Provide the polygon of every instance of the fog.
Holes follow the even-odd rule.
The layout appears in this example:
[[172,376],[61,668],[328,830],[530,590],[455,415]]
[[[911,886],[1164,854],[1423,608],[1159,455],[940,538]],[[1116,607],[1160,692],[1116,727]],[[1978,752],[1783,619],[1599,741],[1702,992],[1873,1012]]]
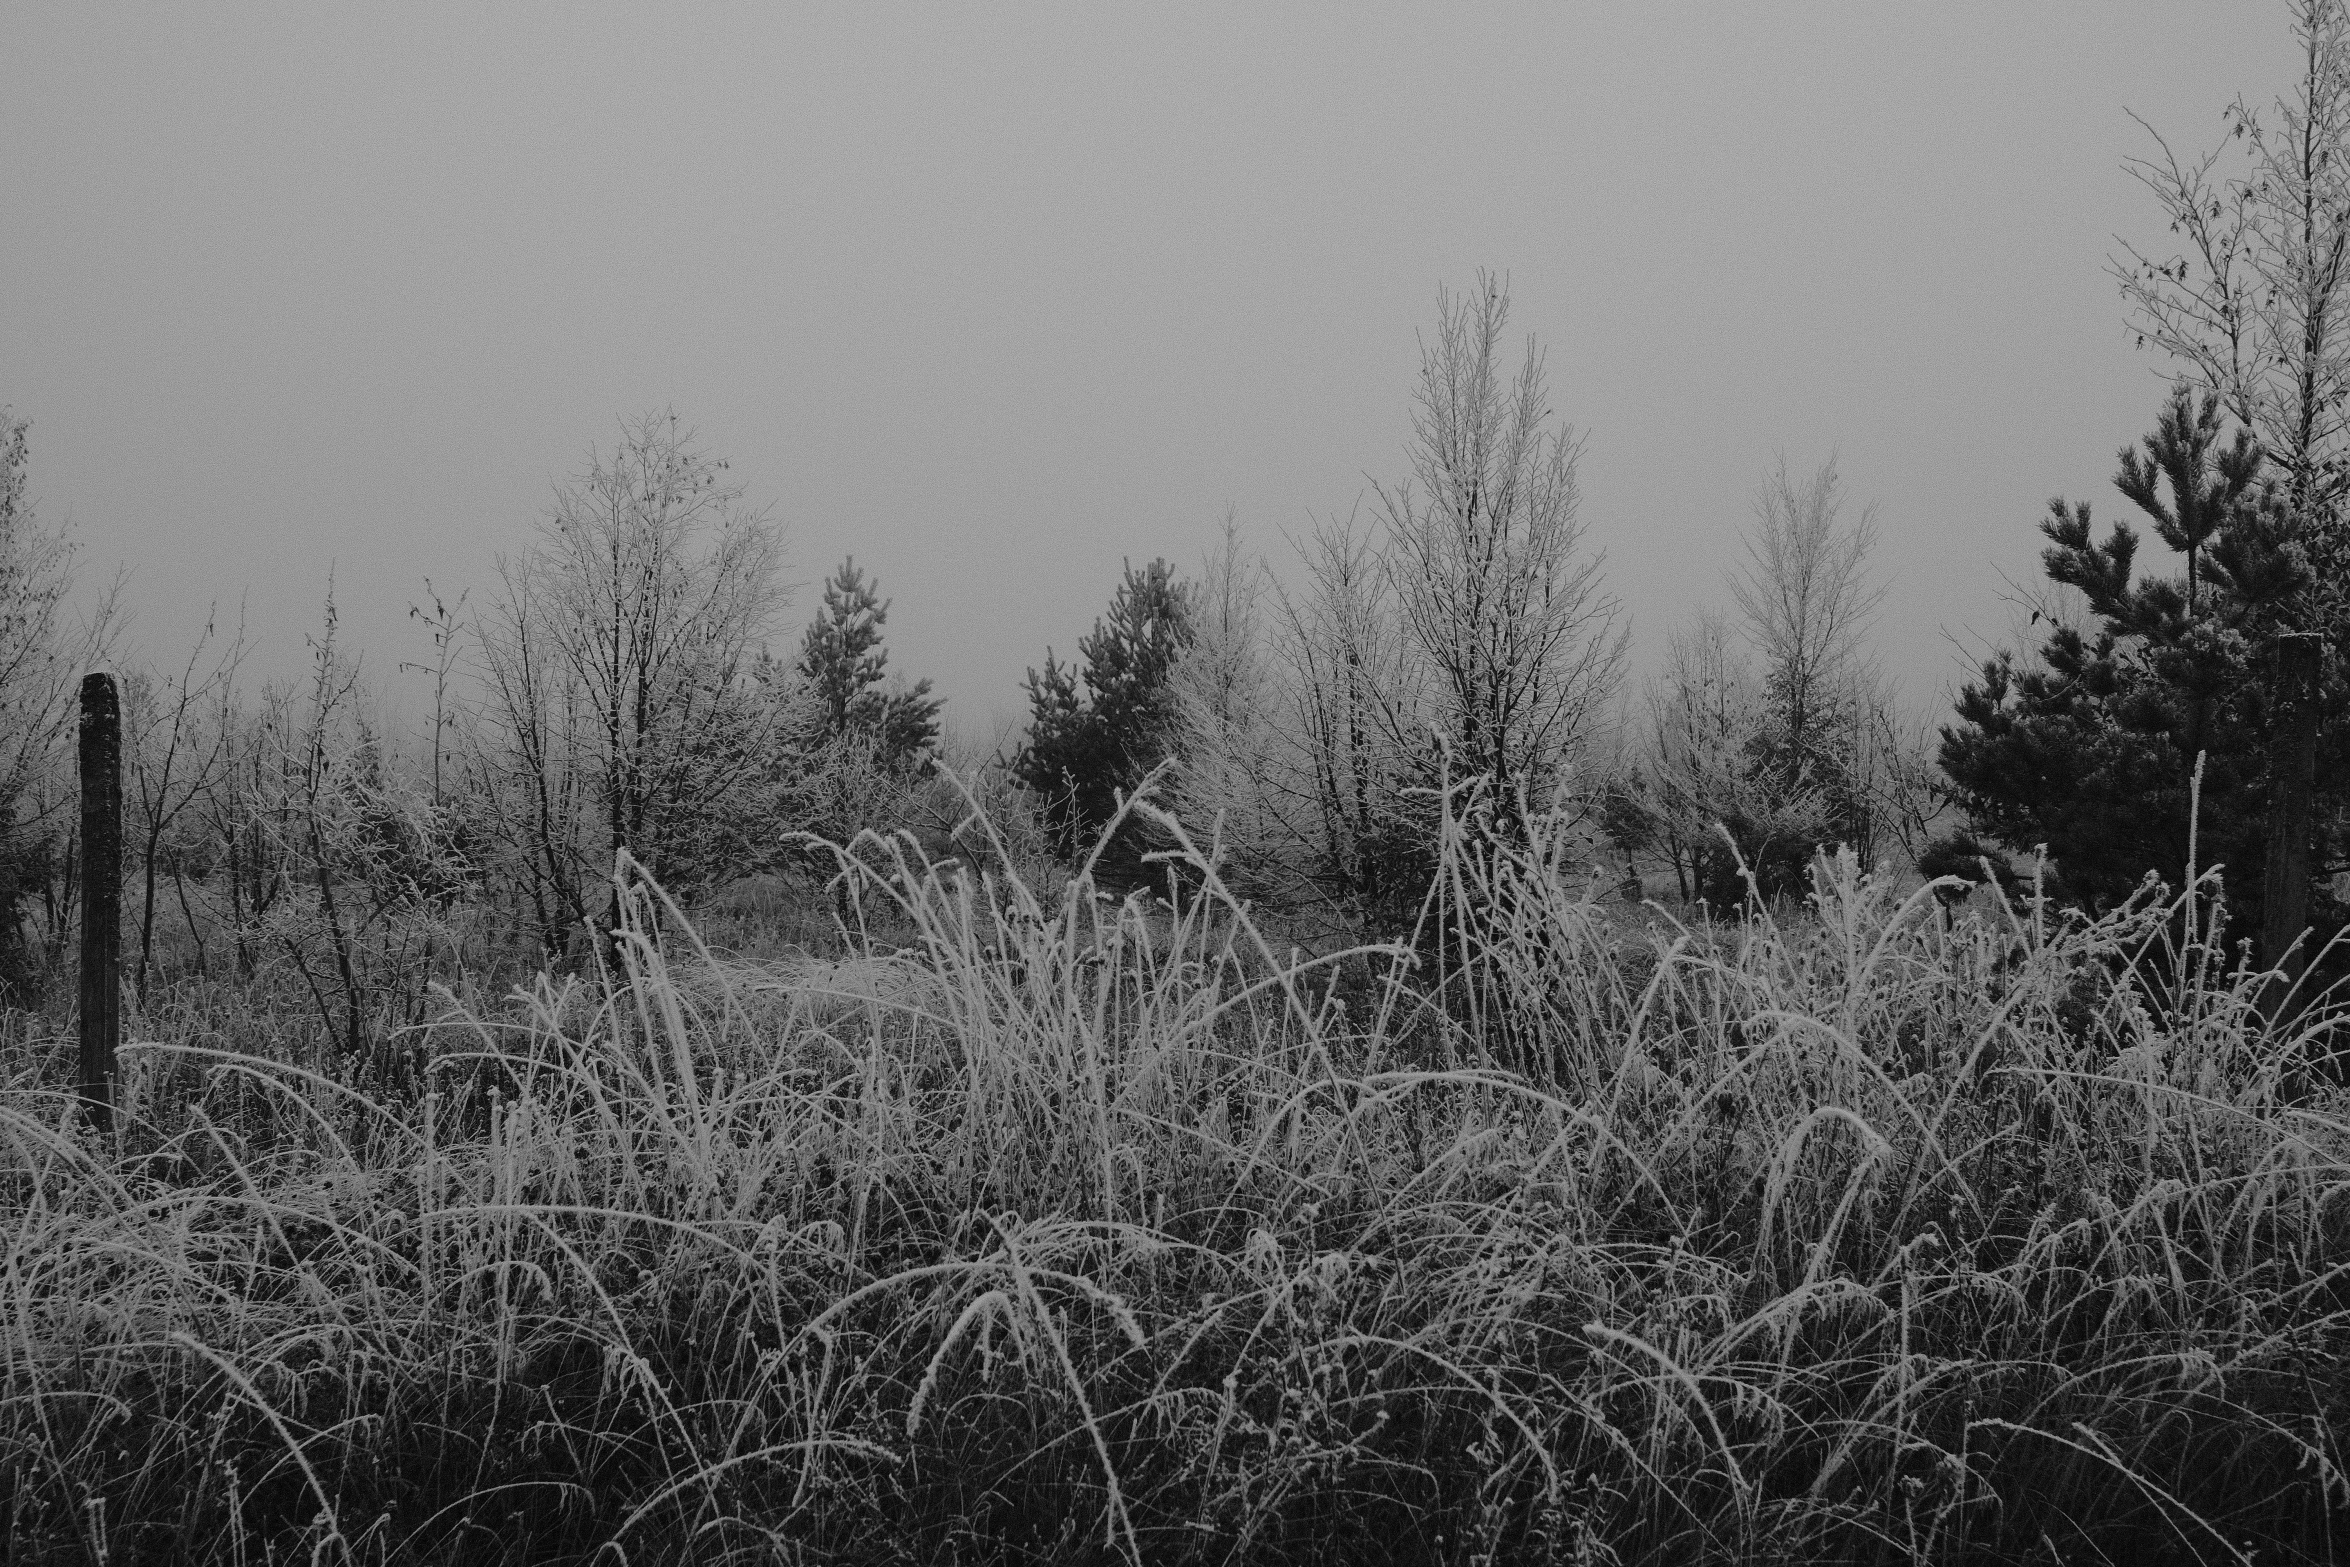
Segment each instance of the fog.
[[1020,673],[1091,624],[1127,558],[1196,561],[1229,509],[1266,553],[1401,472],[1411,379],[1439,286],[1506,271],[1522,326],[1545,344],[1557,411],[1586,432],[1585,513],[1647,660],[1670,627],[1711,601],[1764,468],[1838,455],[1851,497],[1881,508],[1879,653],[1923,705],[1962,671],[1953,641],[1998,627],[2000,574],[2033,570],[2036,516],[2054,492],[2104,499],[2116,447],[2152,422],[2164,367],[2132,346],[2106,264],[2117,235],[2158,240],[2155,209],[2121,167],[2152,144],[2131,110],[2190,147],[2216,137],[2229,98],[2271,96],[2291,67],[2283,16],[2207,4],[1935,7],[1171,8],[1153,11],[561,7],[238,10],[15,7],[0,54],[0,397],[32,421],[32,485],[44,516],[73,522],[92,579],[124,564],[139,648],[168,655],[217,603],[245,602],[263,667],[291,667],[333,576],[346,628],[381,677],[424,650],[406,615],[423,582],[475,590],[622,414],[674,407],[787,530],[802,617],[831,565],[853,552],[892,596],[893,665],[934,678],[966,726],[1021,713]]

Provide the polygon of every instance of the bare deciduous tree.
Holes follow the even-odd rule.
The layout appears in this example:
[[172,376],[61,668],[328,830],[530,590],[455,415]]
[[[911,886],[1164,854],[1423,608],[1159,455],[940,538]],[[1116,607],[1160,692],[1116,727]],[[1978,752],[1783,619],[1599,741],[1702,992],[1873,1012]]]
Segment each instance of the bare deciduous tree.
[[1291,793],[1305,808],[1290,813],[1305,830],[1307,879],[1359,916],[1395,913],[1420,896],[1419,862],[1432,857],[1432,810],[1416,810],[1406,791],[1438,781],[1423,704],[1427,675],[1394,601],[1393,577],[1371,542],[1333,523],[1316,530],[1303,549],[1304,591],[1283,597],[1283,647],[1290,680],[1290,720],[1295,738]]
[[1435,339],[1424,345],[1408,481],[1374,490],[1385,522],[1384,563],[1415,656],[1427,669],[1428,716],[1449,744],[1455,771],[1493,780],[1497,806],[1507,815],[1517,792],[1543,799],[1621,674],[1626,647],[1618,603],[1601,589],[1602,556],[1587,547],[1575,470],[1581,447],[1572,429],[1552,423],[1541,352],[1531,338],[1513,375],[1501,357],[1510,301],[1503,282],[1488,273],[1473,298],[1441,294]]
[[502,796],[499,813],[544,940],[559,947],[564,930],[614,919],[612,865],[624,847],[656,876],[684,887],[741,859],[749,826],[740,813],[766,762],[767,705],[750,687],[750,664],[782,604],[779,535],[767,516],[742,505],[743,487],[725,480],[725,463],[702,452],[672,414],[629,421],[611,453],[591,453],[588,471],[560,490],[529,551],[500,561],[501,594],[476,622],[487,706],[481,731]]
[[[1645,754],[1614,830],[1620,841],[1640,840],[1666,854],[1684,897],[1743,898],[1745,871],[1756,873],[1766,893],[1794,890],[1817,847],[1842,842],[1872,867],[1894,846],[1913,858],[1947,799],[1920,723],[1903,719],[1893,684],[1868,664],[1862,638],[1883,590],[1868,583],[1865,563],[1875,535],[1873,511],[1845,526],[1841,489],[1832,460],[1800,482],[1781,463],[1758,491],[1745,562],[1729,578],[1739,623],[1711,614],[1672,639],[1667,667],[1649,690]],[[1758,660],[1750,667],[1737,645],[1742,639]]]
[[1762,691],[1738,649],[1737,631],[1716,611],[1669,637],[1666,666],[1648,688],[1642,801],[1657,847],[1666,856],[1682,898],[1739,896],[1735,863],[1723,829],[1730,823],[1765,841],[1809,841],[1823,823],[1823,804],[1811,790],[1776,799],[1754,778],[1753,755],[1761,721]]
[[77,685],[85,668],[103,655],[115,603],[112,590],[78,623],[66,603],[72,584],[72,546],[61,530],[44,527],[36,517],[28,488],[28,424],[0,406],[0,985],[18,981],[25,956],[18,906],[28,868],[41,867],[39,878],[49,889],[49,927],[54,936],[64,929],[63,857],[52,842],[75,797],[63,743],[75,719]]
[[1865,865],[1874,865],[1894,850],[1913,867],[1925,852],[1936,829],[1956,803],[1955,791],[1936,760],[1939,743],[1938,725],[1926,716],[1903,708],[1889,682],[1880,680],[1864,687],[1852,772],[1854,794],[1865,804],[1866,839],[1854,845]]
[[1283,810],[1286,792],[1280,781],[1288,745],[1283,729],[1282,691],[1269,657],[1267,605],[1275,592],[1261,562],[1245,553],[1235,518],[1228,513],[1218,550],[1205,562],[1196,589],[1193,640],[1169,676],[1176,717],[1175,748],[1183,764],[1164,786],[1179,818],[1214,836],[1226,851],[1221,870],[1228,883],[1250,897],[1290,898],[1296,893],[1292,830]]
[[1577,511],[1576,438],[1550,417],[1539,349],[1531,343],[1514,375],[1501,362],[1508,296],[1490,275],[1471,299],[1441,295],[1437,333],[1423,348],[1408,481],[1376,489],[1377,529],[1329,521],[1299,544],[1301,579],[1285,590],[1242,557],[1233,532],[1202,580],[1200,632],[1176,679],[1186,722],[1176,802],[1195,821],[1220,820],[1234,880],[1253,894],[1324,908],[1350,923],[1410,921],[1429,885],[1440,815],[1434,795],[1446,780],[1488,779],[1488,828],[1514,835],[1522,803],[1550,809],[1578,760],[1620,674],[1627,642]]
[[153,966],[158,875],[168,861],[181,911],[195,946],[198,973],[206,969],[203,935],[189,899],[185,865],[190,845],[172,841],[198,801],[221,781],[232,755],[235,671],[245,651],[242,625],[224,645],[215,645],[220,630],[216,613],[196,638],[181,669],[165,676],[140,671],[126,683],[128,810],[134,814],[141,881],[139,940],[135,985],[143,1001]]
[[2216,394],[2282,473],[2292,514],[2310,543],[2344,553],[2337,524],[2350,481],[2350,134],[2350,7],[2341,0],[2291,0],[2301,70],[2295,89],[2264,115],[2239,97],[2228,109],[2229,134],[2217,149],[2184,157],[2148,125],[2156,151],[2128,168],[2154,196],[2180,249],[2147,251],[2126,243],[2112,264],[2139,339],[2175,359],[2188,379]]
[[1766,693],[1778,740],[1799,772],[1811,767],[1833,733],[1849,726],[1856,694],[1857,658],[1863,633],[1884,592],[1865,579],[1866,558],[1876,539],[1875,509],[1870,506],[1850,528],[1841,525],[1843,497],[1833,457],[1804,481],[1793,480],[1783,459],[1758,492],[1744,566],[1732,575],[1730,587],[1747,635],[1763,662]]
[[1319,909],[1346,924],[1410,913],[1425,886],[1424,865],[1433,848],[1433,804],[1412,792],[1437,778],[1434,741],[1421,715],[1421,667],[1415,662],[1375,540],[1335,521],[1319,527],[1298,546],[1304,580],[1287,590],[1243,554],[1234,528],[1201,573],[1196,638],[1171,678],[1180,718],[1179,768],[1169,787],[1179,815],[1204,829],[1211,823],[1226,853],[1224,876],[1245,894],[1296,909]]

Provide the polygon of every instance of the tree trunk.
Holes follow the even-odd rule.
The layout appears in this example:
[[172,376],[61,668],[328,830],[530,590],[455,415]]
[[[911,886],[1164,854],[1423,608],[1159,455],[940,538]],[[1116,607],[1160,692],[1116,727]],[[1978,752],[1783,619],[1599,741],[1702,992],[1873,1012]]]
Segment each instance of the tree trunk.
[[22,897],[22,846],[15,824],[15,801],[0,795],[0,995],[18,1005],[30,1004],[32,988],[29,979],[32,971],[19,918],[19,904]]
[[79,984],[79,1090],[92,1123],[102,1132],[111,1128],[111,1104],[120,1027],[121,756],[119,695],[113,675],[93,672],[83,680],[80,698],[79,759],[83,862],[82,886],[83,918]]
[[2276,989],[2283,991],[2299,978],[2309,956],[2298,944],[2307,926],[2311,866],[2310,843],[2318,726],[2318,680],[2321,646],[2318,635],[2286,632],[2278,637],[2274,694],[2276,716],[2271,758],[2271,807],[2263,889],[2263,917],[2259,951],[2261,963],[2284,974]]
[[152,817],[142,845],[142,905],[139,934],[139,952],[134,984],[137,997],[144,1006],[152,957],[154,913],[161,825]]
[[177,900],[188,928],[195,951],[195,973],[199,981],[209,977],[205,940],[193,910],[187,887],[183,864],[175,860],[172,872]]

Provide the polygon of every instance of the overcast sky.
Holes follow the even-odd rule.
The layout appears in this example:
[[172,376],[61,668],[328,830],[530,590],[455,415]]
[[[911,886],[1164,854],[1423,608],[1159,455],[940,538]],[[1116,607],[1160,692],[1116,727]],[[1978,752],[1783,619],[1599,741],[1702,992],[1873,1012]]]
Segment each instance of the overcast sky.
[[127,562],[140,644],[161,656],[242,595],[268,667],[292,665],[334,571],[346,625],[380,675],[425,649],[405,618],[423,579],[476,590],[622,414],[674,407],[785,527],[804,620],[818,579],[850,551],[882,578],[895,666],[933,677],[966,725],[1021,713],[1020,673],[1091,625],[1128,557],[1197,562],[1229,507],[1265,552],[1403,472],[1409,389],[1439,287],[1506,270],[1518,325],[1544,342],[1557,410],[1586,433],[1585,514],[1646,661],[1720,586],[1759,478],[1781,453],[1801,469],[1836,451],[1852,498],[1880,506],[1881,654],[1922,704],[1961,673],[1946,634],[2000,623],[1998,570],[2033,571],[2036,517],[2059,491],[2116,516],[2114,451],[2153,421],[2162,367],[2130,345],[2106,262],[2116,235],[2160,239],[2157,213],[2120,164],[2149,145],[2128,109],[2190,146],[2215,140],[2232,96],[2274,97],[2292,66],[2282,5],[2225,3],[1007,7],[107,7],[13,3],[0,24],[0,398],[32,422],[32,488],[46,517],[71,521],[96,571]]

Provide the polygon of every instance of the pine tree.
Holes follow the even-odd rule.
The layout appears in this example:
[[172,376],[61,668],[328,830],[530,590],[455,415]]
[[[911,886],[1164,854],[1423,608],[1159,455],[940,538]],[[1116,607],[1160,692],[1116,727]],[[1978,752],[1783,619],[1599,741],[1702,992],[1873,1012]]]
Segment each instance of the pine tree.
[[848,732],[866,690],[883,679],[888,654],[882,646],[888,603],[878,597],[876,582],[868,581],[850,556],[823,587],[823,606],[803,636],[797,667],[818,706],[824,735],[829,738]]
[[[1044,668],[1027,673],[1032,718],[1027,740],[1011,764],[1015,777],[1040,796],[1047,835],[1056,852],[1073,861],[1090,853],[1118,809],[1118,800],[1171,753],[1179,710],[1169,677],[1193,636],[1190,592],[1162,558],[1138,571],[1129,564],[1105,617],[1079,643],[1079,665],[1060,665],[1049,648]],[[1142,835],[1123,830],[1096,866],[1114,882],[1141,876]]]
[[851,736],[867,738],[888,765],[901,768],[936,747],[942,698],[932,697],[930,680],[888,686],[884,628],[890,604],[878,595],[878,579],[868,579],[850,557],[823,587],[823,607],[805,632],[796,666],[818,706],[819,738],[828,742]]
[[[2261,478],[2262,455],[2247,433],[2223,441],[2221,405],[2180,388],[2141,447],[2122,450],[2116,485],[2187,564],[2180,577],[2137,572],[2138,532],[2121,524],[2097,541],[2088,504],[2054,501],[2042,526],[2046,575],[2081,592],[2097,625],[2054,628],[2035,664],[2003,652],[1960,695],[1957,723],[1942,730],[1941,760],[1979,836],[1943,839],[1922,862],[1926,871],[1975,875],[1984,840],[2027,854],[2044,844],[2053,863],[2052,892],[2093,910],[2119,903],[2151,872],[2177,886],[2187,866],[2197,764],[2201,758],[2200,814],[2193,819],[2199,868],[2223,864],[2232,924],[2239,934],[2258,929],[2276,715],[2268,677],[2275,634],[2298,615],[2311,581],[2287,497]],[[2342,779],[2350,734],[2337,716],[2321,729],[2320,778]],[[2338,783],[2319,804],[2320,847],[2340,845],[2345,793]],[[2322,710],[2340,714],[2339,670],[2329,672]]]

